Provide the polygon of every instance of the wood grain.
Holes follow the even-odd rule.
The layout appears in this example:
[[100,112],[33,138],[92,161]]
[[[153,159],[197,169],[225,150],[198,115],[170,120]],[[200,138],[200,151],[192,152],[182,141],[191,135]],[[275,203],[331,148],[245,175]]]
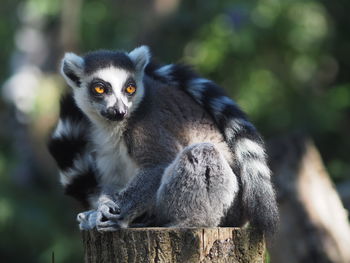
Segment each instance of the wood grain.
[[82,232],[85,252],[85,263],[110,262],[136,262],[173,263],[200,262],[204,263],[213,262],[243,262],[256,263],[264,262],[265,250],[265,246],[262,235],[255,232],[251,229],[229,228],[132,228],[128,229],[121,229],[114,232],[100,233],[94,230]]

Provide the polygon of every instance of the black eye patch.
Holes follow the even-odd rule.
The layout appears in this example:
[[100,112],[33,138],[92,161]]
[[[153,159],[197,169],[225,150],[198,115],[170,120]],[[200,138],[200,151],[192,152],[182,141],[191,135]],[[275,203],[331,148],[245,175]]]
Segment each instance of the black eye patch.
[[124,86],[124,92],[129,96],[130,96],[134,95],[137,89],[136,82],[132,77],[130,77],[125,81]]
[[111,84],[110,83],[98,78],[94,78],[90,83],[88,86],[90,95],[91,95],[95,98],[101,98],[105,95],[111,94],[112,90]]

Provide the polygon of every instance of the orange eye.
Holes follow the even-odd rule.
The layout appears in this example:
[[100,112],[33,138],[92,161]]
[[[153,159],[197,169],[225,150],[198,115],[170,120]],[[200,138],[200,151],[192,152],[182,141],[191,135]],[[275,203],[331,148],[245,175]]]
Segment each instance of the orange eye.
[[99,94],[103,94],[105,91],[105,89],[101,86],[95,86],[94,89],[95,92]]
[[136,89],[137,88],[133,85],[128,85],[126,89],[126,92],[131,95],[131,94],[135,93]]

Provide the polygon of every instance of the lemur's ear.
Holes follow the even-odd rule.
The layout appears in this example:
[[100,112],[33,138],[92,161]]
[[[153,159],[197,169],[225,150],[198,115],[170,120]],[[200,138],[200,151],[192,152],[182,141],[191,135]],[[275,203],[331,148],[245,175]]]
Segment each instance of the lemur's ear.
[[149,47],[147,46],[141,46],[133,50],[129,53],[129,56],[134,63],[136,68],[136,71],[139,72],[143,72],[144,69],[149,62],[151,57]]
[[79,87],[81,83],[81,78],[83,74],[84,68],[84,62],[83,58],[73,53],[66,53],[62,61],[61,68],[61,73],[65,79],[68,85],[72,87],[73,88]]

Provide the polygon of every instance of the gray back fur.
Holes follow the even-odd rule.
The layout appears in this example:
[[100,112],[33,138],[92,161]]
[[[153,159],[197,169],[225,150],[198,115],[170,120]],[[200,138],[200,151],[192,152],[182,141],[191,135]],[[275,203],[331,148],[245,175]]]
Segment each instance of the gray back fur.
[[202,142],[209,142],[213,144],[220,150],[230,164],[232,161],[232,155],[229,148],[222,135],[209,114],[184,92],[178,88],[163,84],[146,77],[145,80],[145,90],[146,94],[143,101],[128,121],[124,134],[124,137],[130,153],[134,160],[142,167],[153,166],[156,164],[167,164],[171,163],[179,152],[189,145]]

